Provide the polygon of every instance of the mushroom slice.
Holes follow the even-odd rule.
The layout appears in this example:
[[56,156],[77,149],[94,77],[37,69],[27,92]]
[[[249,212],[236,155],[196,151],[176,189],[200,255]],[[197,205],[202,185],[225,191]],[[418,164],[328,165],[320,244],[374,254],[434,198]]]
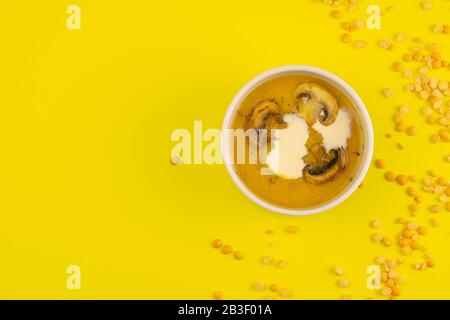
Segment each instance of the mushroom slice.
[[257,129],[270,129],[284,123],[281,116],[280,112],[279,107],[273,100],[266,100],[258,102],[249,115],[247,116],[246,129],[252,128]]
[[323,125],[327,126],[333,123],[336,119],[339,109],[337,101],[331,93],[319,85],[314,83],[301,83],[295,91],[295,96],[298,101],[297,108],[300,114],[306,121],[309,125],[313,125],[318,119]]
[[342,148],[330,150],[330,154],[331,158],[324,166],[317,167],[310,165],[305,166],[303,171],[303,175],[306,181],[318,184],[328,181],[334,177],[341,169],[345,169],[347,165],[347,154],[345,149],[341,147]]
[[247,117],[245,129],[249,129],[252,128],[257,130],[266,129],[267,133],[268,141],[270,141],[270,129],[279,129],[286,128],[287,124],[283,120],[283,118],[280,112],[280,107],[272,100],[263,100],[257,104],[251,112]]

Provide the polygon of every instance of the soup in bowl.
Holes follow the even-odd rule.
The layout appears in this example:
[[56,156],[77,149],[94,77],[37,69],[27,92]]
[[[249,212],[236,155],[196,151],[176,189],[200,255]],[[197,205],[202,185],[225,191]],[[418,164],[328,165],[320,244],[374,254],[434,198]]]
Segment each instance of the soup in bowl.
[[369,167],[373,150],[373,132],[371,122],[364,104],[355,92],[341,79],[321,69],[307,66],[288,66],[270,70],[258,76],[245,85],[233,100],[227,112],[223,125],[223,153],[226,167],[236,185],[252,200],[263,207],[276,212],[295,215],[303,215],[321,212],[331,208],[342,202],[359,186]]

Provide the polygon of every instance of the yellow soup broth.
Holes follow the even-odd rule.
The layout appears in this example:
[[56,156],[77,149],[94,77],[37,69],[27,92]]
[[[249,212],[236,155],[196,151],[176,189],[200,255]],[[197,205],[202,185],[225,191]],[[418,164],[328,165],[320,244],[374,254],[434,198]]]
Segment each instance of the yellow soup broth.
[[[351,135],[347,142],[347,167],[330,180],[323,183],[317,184],[306,181],[304,177],[295,179],[286,179],[273,175],[262,175],[260,170],[262,166],[259,162],[255,164],[237,164],[235,151],[235,159],[234,170],[247,187],[257,196],[272,204],[287,208],[300,209],[316,207],[330,201],[341,193],[351,182],[359,166],[364,149],[362,128],[359,119],[358,113],[348,99],[335,88],[318,79],[302,75],[286,75],[268,80],[254,88],[242,101],[234,115],[232,122],[232,129],[245,129],[246,118],[260,101],[273,99],[279,105],[281,113],[293,113],[297,111],[297,101],[294,95],[295,89],[301,84],[307,82],[313,82],[318,84],[334,95],[340,108],[344,107],[351,112]],[[249,142],[247,138],[246,143],[247,150]]]

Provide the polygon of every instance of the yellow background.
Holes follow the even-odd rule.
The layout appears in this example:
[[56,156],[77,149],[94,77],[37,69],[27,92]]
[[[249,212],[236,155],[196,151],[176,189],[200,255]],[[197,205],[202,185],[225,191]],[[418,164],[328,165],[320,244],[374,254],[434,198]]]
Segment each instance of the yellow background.
[[[209,299],[216,290],[222,291],[225,298],[259,299],[270,294],[251,290],[252,281],[274,282],[292,289],[296,299],[336,299],[345,293],[359,299],[378,295],[366,288],[366,269],[377,255],[398,257],[397,248],[385,248],[370,242],[369,221],[379,219],[383,225],[380,232],[394,237],[399,227],[392,223],[397,216],[407,216],[408,199],[403,188],[385,182],[381,171],[372,166],[362,188],[341,205],[327,213],[305,217],[291,217],[268,212],[250,201],[235,187],[222,165],[172,166],[169,161],[171,147],[170,134],[176,128],[193,129],[193,120],[202,120],[204,128],[220,128],[224,114],[233,96],[250,78],[270,68],[292,64],[315,65],[336,74],[349,83],[365,101],[373,121],[375,133],[375,157],[384,157],[393,171],[424,176],[428,168],[448,177],[449,165],[442,160],[449,151],[448,145],[429,145],[428,136],[432,131],[419,114],[424,102],[401,90],[406,81],[390,70],[391,63],[400,57],[415,36],[440,43],[444,53],[450,54],[450,38],[430,33],[432,23],[448,21],[450,1],[435,1],[433,11],[421,11],[419,1],[370,1],[349,17],[366,17],[365,8],[370,4],[395,7],[395,11],[382,16],[382,30],[357,32],[354,37],[366,40],[369,47],[360,51],[340,42],[339,22],[328,17],[332,8],[306,0],[286,1],[83,1],[2,1],[0,5],[1,62],[0,119],[1,149],[0,168],[0,298],[162,298]],[[440,213],[441,226],[423,240],[437,261],[436,269],[419,272],[412,270],[411,263],[422,261],[417,253],[398,269],[406,282],[402,298],[450,298],[450,257],[448,250],[450,235],[450,214]],[[410,104],[412,111],[407,121],[418,126],[419,134],[412,138],[397,133],[390,141],[383,137],[393,129],[392,117],[397,107],[404,103]],[[217,237],[246,252],[246,260],[238,261],[211,248],[210,241]],[[82,274],[82,290],[66,289],[66,267],[72,264],[80,265]],[[382,38],[392,39],[395,32],[405,32],[409,40],[390,52],[377,48],[377,41]],[[72,3],[81,7],[81,30],[68,30],[66,9]],[[263,254],[288,259],[288,267],[284,270],[263,266],[258,261]],[[341,290],[329,270],[335,265],[343,266],[352,286]],[[392,99],[383,98],[379,90],[391,86],[398,94]],[[424,204],[418,221],[427,225],[430,217]],[[294,236],[283,231],[287,225],[297,225],[300,231]],[[400,140],[407,149],[400,152],[395,145]],[[267,248],[269,241],[277,242],[276,249]],[[267,229],[275,230],[273,237],[263,233]]]

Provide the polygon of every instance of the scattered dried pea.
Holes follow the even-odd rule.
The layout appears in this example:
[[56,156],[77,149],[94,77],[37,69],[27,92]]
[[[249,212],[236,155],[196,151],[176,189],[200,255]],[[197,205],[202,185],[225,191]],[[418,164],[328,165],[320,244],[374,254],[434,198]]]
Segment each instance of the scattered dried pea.
[[417,232],[421,235],[425,235],[429,232],[427,230],[424,226],[420,226],[419,228],[418,226]]
[[212,246],[217,249],[221,248],[223,244],[223,241],[220,239],[214,239],[212,242]]
[[342,34],[341,38],[342,42],[346,43],[350,43],[352,40],[352,38],[350,34],[349,33],[346,33]]
[[382,244],[387,247],[390,247],[392,244],[392,240],[390,238],[386,237],[384,237],[382,241]]
[[393,63],[392,68],[394,72],[400,72],[404,70],[404,67],[402,63],[398,61]]
[[341,288],[346,288],[350,286],[350,282],[346,279],[339,279],[337,282],[338,286]]
[[444,207],[445,207],[445,210],[449,212],[450,212],[450,202],[447,202]]
[[223,293],[219,291],[217,291],[213,293],[213,298],[216,300],[223,300]]
[[290,225],[286,227],[286,232],[292,234],[294,234],[298,232],[298,228],[297,227],[293,225]]
[[170,159],[170,163],[175,166],[179,165],[180,163],[181,165],[181,159],[177,156],[172,156]]
[[292,290],[285,288],[279,290],[279,294],[280,296],[285,298],[288,297],[292,296]]
[[390,296],[392,293],[392,289],[386,286],[384,286],[383,288],[382,286],[381,293],[384,296]]
[[431,1],[422,1],[421,4],[422,9],[425,10],[431,10],[433,7],[433,5]]
[[433,205],[429,207],[429,211],[432,213],[437,213],[441,211],[443,209],[438,205]]
[[404,114],[409,113],[410,109],[408,105],[401,105],[399,109],[400,113]]
[[358,40],[354,42],[354,47],[358,49],[360,49],[365,48],[366,44],[366,42],[361,40]]
[[234,251],[233,250],[231,246],[226,244],[227,245],[223,245],[221,249],[221,252],[226,255],[230,254]]
[[410,187],[409,186],[406,190],[407,195],[412,196],[410,197],[415,197],[417,194],[414,188]]
[[394,37],[395,41],[398,42],[402,42],[406,39],[406,35],[403,33],[397,33]]
[[395,179],[399,185],[404,185],[406,184],[408,179],[407,178],[405,175],[397,175]]
[[413,126],[411,126],[407,128],[406,131],[407,135],[412,136],[414,136],[417,132],[417,128]]
[[438,227],[439,225],[439,221],[437,219],[433,218],[431,220],[430,218],[430,223],[432,227]]
[[233,255],[236,260],[241,260],[245,258],[245,253],[241,251],[235,251]]
[[376,159],[375,162],[375,166],[380,169],[384,168],[386,165],[386,161],[383,159]]
[[385,173],[385,178],[386,180],[391,182],[394,181],[396,176],[395,175],[392,171],[389,171]]
[[341,267],[337,266],[336,265],[333,269],[334,273],[338,276],[340,276],[344,275],[344,271]]
[[263,282],[259,281],[255,281],[252,286],[253,286],[253,288],[257,291],[264,291],[265,289],[265,284]]
[[341,11],[337,10],[333,10],[331,13],[331,17],[335,19],[341,19],[343,14],[342,13]]
[[261,259],[261,263],[264,265],[271,265],[273,262],[273,257],[269,256],[263,256]]
[[379,228],[381,225],[380,221],[376,220],[372,220],[370,224],[372,228]]

